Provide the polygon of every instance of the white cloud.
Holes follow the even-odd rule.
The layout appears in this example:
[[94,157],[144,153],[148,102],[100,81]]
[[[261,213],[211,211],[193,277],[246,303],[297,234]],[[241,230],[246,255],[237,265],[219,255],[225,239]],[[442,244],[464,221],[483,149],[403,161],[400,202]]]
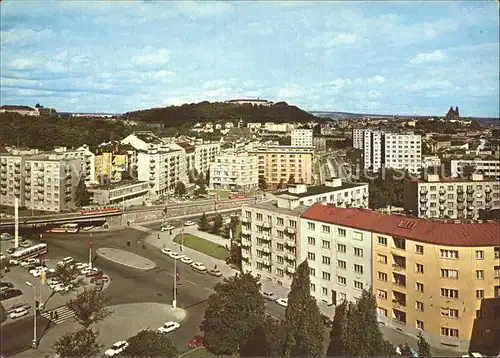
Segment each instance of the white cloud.
[[348,45],[356,43],[358,39],[357,35],[354,33],[342,33],[337,35],[332,39],[327,42],[327,47],[332,47],[344,45]]
[[232,8],[232,4],[226,1],[178,1],[174,3],[177,11],[193,16],[201,16],[199,17],[211,16],[230,11]]
[[153,50],[144,54],[131,57],[131,65],[148,66],[159,66],[164,65],[169,61],[170,51],[164,48]]
[[381,84],[385,82],[386,80],[383,76],[377,75],[376,76],[369,78],[366,80],[368,84]]
[[34,68],[37,64],[37,61],[33,59],[26,59],[28,58],[23,59],[19,58],[14,60],[9,63],[9,67],[16,70],[26,70]]
[[410,85],[406,86],[406,89],[416,92],[417,91],[433,89],[449,89],[453,87],[453,85],[450,81],[446,80],[436,80],[432,79],[430,80],[419,80],[414,83]]
[[292,99],[296,98],[301,97],[304,95],[304,91],[299,85],[295,84],[292,84],[278,89],[277,93],[278,97],[285,99]]
[[18,29],[2,30],[0,33],[1,40],[3,44],[21,44],[26,45],[26,43],[38,41],[42,40],[42,39],[50,37],[54,33],[50,30],[37,31],[30,29],[23,29]]
[[415,64],[425,63],[430,62],[437,62],[445,60],[447,57],[446,53],[445,53],[440,50],[435,50],[435,51],[427,53],[421,53],[419,54],[415,57],[410,60],[410,63]]

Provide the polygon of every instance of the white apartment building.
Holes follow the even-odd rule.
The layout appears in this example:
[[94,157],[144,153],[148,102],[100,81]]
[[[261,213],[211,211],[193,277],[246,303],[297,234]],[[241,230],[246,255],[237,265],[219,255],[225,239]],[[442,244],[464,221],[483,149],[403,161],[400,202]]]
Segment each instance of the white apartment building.
[[493,179],[485,180],[481,174],[473,174],[471,180],[463,179],[450,180],[448,179],[442,179],[437,175],[432,175],[428,174],[426,180],[410,179],[405,182],[404,189],[404,202],[405,210],[421,218],[479,219],[488,218],[487,212],[490,210],[496,210],[500,209],[499,186],[499,182]]
[[313,147],[313,130],[311,129],[293,129],[291,132],[291,146],[306,147]]
[[317,299],[329,304],[337,305],[346,300],[353,301],[361,296],[362,290],[371,287],[372,281],[371,263],[372,259],[371,249],[372,241],[370,232],[334,224],[335,208],[329,205],[321,206],[315,205],[303,213],[300,220],[300,241],[298,245],[300,253],[300,263],[307,258],[309,266],[311,283],[311,294]]
[[54,148],[54,152],[58,154],[61,158],[70,159],[74,158],[81,160],[81,173],[85,178],[85,182],[87,186],[96,182],[95,169],[95,154],[90,151],[87,145],[83,145],[83,146],[75,150],[69,149],[65,147],[58,147]]
[[210,163],[210,181],[209,186],[214,189],[227,189],[233,191],[239,191],[246,192],[258,188],[258,161],[257,156],[253,156],[245,154],[224,153],[217,156],[214,162]]
[[81,176],[82,158],[65,157],[59,153],[49,153],[30,155],[0,155],[0,193],[2,205],[14,206],[15,198],[19,198],[19,206],[36,210],[57,212],[74,209],[74,193]]
[[468,166],[472,166],[477,173],[481,173],[484,177],[491,178],[500,179],[500,159],[486,159],[476,158],[474,159],[454,159],[450,160],[450,170],[451,176],[455,178],[463,175],[463,169]]
[[243,272],[251,272],[253,276],[261,277],[261,281],[268,282],[282,286],[286,289],[290,289],[293,277],[297,267],[300,263],[301,254],[299,245],[300,239],[300,215],[308,208],[297,204],[282,198],[275,201],[243,206],[241,215],[242,227],[242,266]]
[[205,173],[209,170],[210,164],[215,161],[216,156],[220,153],[221,149],[219,141],[212,143],[207,143],[199,144],[195,145],[195,159],[194,163],[196,171],[200,174]]
[[[417,174],[422,165],[421,152],[421,135],[388,133],[368,130],[353,129],[353,145],[355,142],[356,148],[363,149],[363,160],[364,168],[370,168],[374,171],[378,171],[383,165],[387,168],[400,169],[404,169]],[[363,137],[362,148],[359,148],[360,144],[360,138],[361,132]]]
[[422,155],[422,162],[421,167],[425,169],[426,168],[440,167],[441,165],[441,158],[437,155]]
[[330,204],[339,207],[347,207],[368,208],[369,198],[369,183],[343,183],[340,178],[334,178],[325,180],[325,185],[307,186],[303,184],[288,184],[288,191],[280,192],[276,197],[283,197],[293,201],[297,201],[299,205],[310,206],[315,203]]
[[362,149],[363,149],[364,137],[364,129],[354,128],[353,131],[353,148]]

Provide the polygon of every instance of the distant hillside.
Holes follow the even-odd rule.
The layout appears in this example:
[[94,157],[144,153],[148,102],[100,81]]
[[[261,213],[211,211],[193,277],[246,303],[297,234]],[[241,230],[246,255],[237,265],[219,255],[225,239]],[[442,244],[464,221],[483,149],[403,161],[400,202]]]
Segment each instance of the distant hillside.
[[156,123],[161,123],[166,127],[184,127],[191,126],[197,122],[218,121],[236,121],[241,119],[246,122],[257,122],[261,123],[268,122],[280,123],[295,122],[305,123],[319,118],[294,106],[289,105],[284,102],[277,103],[272,106],[255,106],[248,104],[243,105],[219,102],[211,103],[206,101],[195,104],[186,104],[179,106],[171,106],[164,108],[157,108],[126,113],[122,115],[122,119],[141,122]]

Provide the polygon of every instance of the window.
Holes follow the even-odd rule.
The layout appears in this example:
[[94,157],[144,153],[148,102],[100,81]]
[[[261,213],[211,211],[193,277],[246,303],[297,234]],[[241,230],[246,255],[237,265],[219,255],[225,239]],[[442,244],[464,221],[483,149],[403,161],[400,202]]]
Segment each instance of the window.
[[327,256],[322,256],[322,263],[328,265],[332,264],[331,263],[331,258]]
[[479,260],[483,260],[484,258],[484,251],[482,250],[476,250],[475,255],[476,253],[476,259]]
[[308,260],[315,261],[315,253],[308,252],[307,255]]
[[337,260],[337,267],[342,269],[346,269],[346,261],[341,260]]
[[494,250],[494,255],[495,259],[499,259],[500,257],[500,247],[495,247]]
[[358,281],[354,281],[354,285],[353,283],[354,288],[359,290],[363,290],[363,283]]
[[381,316],[387,317],[387,309],[382,308],[378,307],[377,308],[377,314]]
[[328,294],[328,288],[324,287],[322,287],[322,295],[327,296]]
[[328,233],[329,235],[330,231],[330,227],[326,225],[322,225],[322,229],[323,233]]
[[421,245],[415,245],[415,252],[418,254],[423,254],[424,252],[424,247]]
[[424,268],[423,264],[421,264],[417,263],[416,266],[416,272],[422,274],[424,273]]
[[484,318],[483,311],[479,309],[480,310],[476,310],[476,319],[480,319]]
[[423,312],[424,310],[424,306],[423,302],[417,301],[416,302],[416,306],[415,304],[416,310]]
[[308,229],[311,230],[315,230],[315,223],[309,222],[308,223]]
[[483,299],[484,297],[484,290],[480,289],[481,290],[476,290],[476,298],[479,299]]
[[330,249],[330,242],[326,240],[322,240],[322,248],[325,249]]
[[263,219],[263,215],[261,213],[257,213],[256,218],[258,221],[262,221]]
[[353,234],[353,239],[355,240],[362,241],[363,239],[363,234],[360,232],[358,232],[354,231]]
[[277,243],[276,246],[277,251],[283,251],[284,249],[284,244],[280,243]]
[[310,285],[310,290],[311,292],[315,292],[315,285],[316,284],[312,283]]
[[416,320],[416,328],[422,330],[424,330],[424,322],[419,320]]
[[289,226],[293,228],[296,228],[297,222],[294,220],[289,220]]
[[354,255],[359,257],[363,257],[363,250],[360,248],[354,248]]
[[385,246],[387,246],[387,238],[378,236],[378,244]]
[[309,268],[310,277],[311,276],[315,276],[315,269],[313,268]]
[[346,279],[346,278],[341,276],[337,276],[337,283],[341,285],[346,285],[347,280]]
[[322,274],[322,278],[325,280],[330,281],[331,279],[331,274],[327,272],[324,272],[323,270]]
[[484,278],[484,270],[476,270],[476,278],[480,280],[483,280]]
[[458,299],[458,290],[454,289],[441,288],[440,291],[441,297],[449,298],[453,298]]
[[444,259],[458,259],[459,257],[458,251],[454,250],[449,250],[441,249],[440,252],[440,257]]
[[459,338],[459,333],[458,329],[456,329],[445,327],[441,327],[441,335],[444,336],[448,337]]
[[337,231],[337,235],[340,237],[345,237],[346,235],[346,230],[344,229],[338,228]]
[[424,292],[424,284],[419,282],[416,282],[416,286],[415,286],[417,291],[422,292]]
[[276,220],[277,220],[277,224],[279,225],[283,225],[284,223],[284,222],[283,218],[278,217]]
[[342,244],[337,244],[337,251],[342,253],[346,253],[346,245]]
[[284,275],[284,270],[279,268],[277,268],[276,272],[277,276],[283,277]]
[[385,282],[387,282],[387,277],[388,277],[386,273],[382,272],[378,272],[377,274],[378,280]]
[[354,271],[359,274],[363,274],[363,267],[362,265],[354,264]]
[[282,256],[277,255],[276,258],[277,262],[281,264],[284,263],[284,257]]
[[458,272],[457,270],[449,269],[442,269],[440,270],[441,274],[442,279],[443,278],[454,279],[458,279]]
[[442,317],[455,318],[459,318],[459,311],[460,310],[446,307],[441,307],[440,312],[440,313]]
[[386,255],[378,254],[377,255],[377,260],[378,262],[383,264],[387,264],[387,257]]
[[379,289],[377,289],[377,298],[386,300],[387,298],[387,291]]
[[308,237],[308,244],[311,245],[315,245],[315,238],[313,237]]

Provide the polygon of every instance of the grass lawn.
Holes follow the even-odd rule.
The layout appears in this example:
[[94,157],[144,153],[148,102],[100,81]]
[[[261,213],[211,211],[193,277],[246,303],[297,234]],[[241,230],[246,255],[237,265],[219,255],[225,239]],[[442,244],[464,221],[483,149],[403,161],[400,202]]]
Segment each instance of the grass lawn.
[[[212,242],[196,236],[189,234],[184,233],[184,246],[208,255],[217,259],[222,260],[226,260],[227,257],[229,257],[229,251],[224,247]],[[174,239],[174,242],[181,244],[181,234],[177,234]]]

